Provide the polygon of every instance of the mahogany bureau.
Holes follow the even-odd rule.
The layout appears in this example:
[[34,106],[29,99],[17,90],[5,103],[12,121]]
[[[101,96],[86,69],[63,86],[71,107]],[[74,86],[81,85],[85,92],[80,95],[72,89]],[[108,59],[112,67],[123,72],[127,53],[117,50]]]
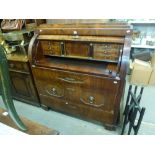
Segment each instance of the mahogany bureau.
[[117,126],[118,116],[119,116],[120,102],[124,91],[126,71],[127,70],[131,41],[132,28],[130,25],[123,23],[101,23],[99,24],[44,24],[39,27],[31,41],[29,47],[29,59],[36,86],[39,94],[41,105],[44,107],[48,107],[54,110],[77,116],[89,120],[97,121],[103,123],[106,128],[113,129]]

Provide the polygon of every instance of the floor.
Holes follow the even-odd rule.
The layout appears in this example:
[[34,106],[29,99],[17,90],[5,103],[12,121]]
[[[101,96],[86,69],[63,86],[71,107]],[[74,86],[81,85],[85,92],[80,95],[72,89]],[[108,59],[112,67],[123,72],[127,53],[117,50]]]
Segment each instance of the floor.
[[[41,124],[59,131],[61,135],[119,135],[121,131],[121,127],[118,127],[116,131],[111,131],[105,130],[103,126],[101,124],[97,124],[83,120],[60,113],[53,111],[46,111],[38,107],[35,107],[18,101],[14,101],[17,112],[21,115],[26,117],[27,118],[37,122]],[[155,96],[155,86],[147,86],[149,87],[145,87],[143,95],[141,102],[141,105],[145,107],[147,109],[146,110],[141,127],[139,131],[139,135],[154,135],[155,133],[155,102],[154,98]],[[126,96],[129,84],[127,82],[126,87],[126,89],[124,97],[124,101],[126,100]],[[1,97],[0,98],[0,107],[4,108],[4,106]],[[0,132],[1,130],[1,125],[0,127]],[[5,133],[8,134],[10,133]]]

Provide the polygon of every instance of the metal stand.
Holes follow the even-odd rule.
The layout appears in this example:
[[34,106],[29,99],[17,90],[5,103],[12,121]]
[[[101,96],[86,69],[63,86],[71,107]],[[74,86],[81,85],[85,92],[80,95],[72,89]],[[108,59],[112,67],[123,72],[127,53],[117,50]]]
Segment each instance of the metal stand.
[[[132,85],[130,85],[129,88],[127,98],[125,109],[123,114],[124,116],[124,121],[122,130],[121,135],[123,135],[126,127],[127,125],[128,124],[129,124],[128,135],[132,134],[131,133],[132,128],[134,132],[134,135],[137,135],[145,112],[145,108],[143,106],[142,108],[139,106],[141,99],[143,93],[144,87],[141,87],[140,92],[137,96],[136,93],[137,95],[137,86],[135,86],[134,90],[134,94],[132,91]],[[138,120],[137,124],[135,126],[135,121],[137,117],[138,112],[139,112],[139,116],[137,120]]]
[[7,110],[9,114],[12,119],[16,124],[22,131],[26,131],[27,129],[26,127],[21,120],[18,115],[14,106],[14,105],[11,93],[11,85],[9,73],[7,60],[5,54],[5,50],[0,44],[0,80],[2,87],[2,98],[6,107]]

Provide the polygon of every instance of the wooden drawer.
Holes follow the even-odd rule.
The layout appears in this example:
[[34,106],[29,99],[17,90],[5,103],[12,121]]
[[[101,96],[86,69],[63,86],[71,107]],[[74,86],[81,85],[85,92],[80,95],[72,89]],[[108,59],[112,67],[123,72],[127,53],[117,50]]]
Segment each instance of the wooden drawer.
[[27,63],[25,62],[12,61],[8,61],[9,67],[10,70],[19,71],[28,72],[29,74],[29,68]]
[[60,112],[65,112],[71,114],[78,115],[80,116],[83,112],[83,108],[81,108],[81,106],[76,104],[72,104],[71,102],[64,99],[64,100],[56,98],[52,98],[48,96],[44,95],[40,95],[40,97],[41,103],[55,110],[62,111]]
[[61,42],[55,41],[41,41],[41,43],[40,41],[43,52],[44,55],[49,55],[60,56],[61,54]]
[[122,50],[122,45],[116,44],[96,44],[92,45],[94,46],[94,59],[113,60],[118,60],[119,58],[121,48]]
[[52,81],[61,81],[61,83],[64,83],[72,85],[79,85],[79,86],[83,85],[85,87],[87,86],[97,88],[95,87],[101,88],[108,89],[106,90],[116,91],[116,87],[119,83],[119,80],[114,79],[107,77],[91,75],[79,73],[67,71],[62,70],[50,69],[43,69],[35,67],[33,70],[34,75],[37,80],[45,81],[46,83],[50,83]]
[[62,70],[50,69],[43,69],[35,67],[34,69],[33,67],[33,72],[35,79],[40,81],[45,82],[49,84],[53,81],[55,83],[59,83],[64,87],[63,83],[64,84],[67,86],[78,86],[82,88],[90,88],[95,89],[97,88],[101,90],[101,92],[104,88],[106,91],[110,91],[114,92],[116,91],[119,84],[119,80],[114,79],[112,78],[100,76],[91,75],[79,73],[67,71]]
[[36,81],[37,85],[38,91],[40,95],[45,95],[53,98],[57,98],[64,99],[65,97],[65,93],[63,85],[59,82],[55,82],[54,80],[50,81],[50,83],[45,82],[47,81],[43,81],[39,79]]
[[90,107],[100,109],[109,111],[109,110],[113,109],[115,101],[116,96],[117,95],[112,92],[106,92],[104,88],[101,92],[101,90],[97,88],[95,90],[91,89],[88,89],[82,88],[82,91],[79,93],[81,93],[79,97],[80,101],[79,103]]
[[65,45],[65,54],[66,56],[81,57],[88,58],[89,54],[89,45],[87,43],[75,42],[66,42]]
[[119,81],[117,80],[107,78],[99,77],[77,73],[70,72],[66,72],[55,70],[43,70],[35,68],[34,67],[33,72],[36,78],[36,82],[38,90],[41,95],[45,95],[53,98],[57,98],[66,99],[67,101],[71,101],[74,103],[72,104],[77,104],[89,106],[95,108],[99,108],[105,110],[110,110],[114,107],[119,85]]
[[41,103],[55,110],[76,116],[78,116],[89,119],[99,121],[105,123],[112,123],[113,121],[113,115],[114,115],[113,111],[104,111],[101,109],[95,108],[88,106],[77,104],[75,104],[72,102],[64,100],[52,98],[49,97],[44,95],[40,95],[40,97]]
[[58,99],[65,100],[68,102],[72,102],[72,104],[75,104],[88,106],[94,108],[98,108],[100,109],[109,111],[109,110],[113,109],[114,105],[115,101],[116,94],[112,92],[111,93],[107,92],[104,88],[101,92],[98,88],[94,90],[91,87],[86,89],[86,88],[79,87],[75,85],[76,86],[71,86],[64,84],[66,83],[56,82],[51,81],[51,84],[47,84],[46,82],[41,81],[37,81],[38,90],[40,95],[44,95],[49,97],[52,99]]
[[62,81],[58,79],[54,79],[52,80],[51,78],[50,82],[46,82],[49,80],[41,80],[39,77],[36,81],[36,86],[37,84],[38,91],[40,95],[45,95],[51,98],[60,99],[66,99],[70,101],[74,101],[75,102],[80,101],[79,99],[80,89],[79,85],[78,85],[67,83],[64,81]]
[[47,81],[45,82],[50,83],[52,81],[59,81],[64,82],[71,85],[76,84],[74,85],[79,85],[84,83],[87,78],[88,77],[83,74],[81,74],[79,73],[66,71],[53,69],[42,69],[35,67],[34,69],[33,67],[33,72],[37,80],[38,79],[42,81]]

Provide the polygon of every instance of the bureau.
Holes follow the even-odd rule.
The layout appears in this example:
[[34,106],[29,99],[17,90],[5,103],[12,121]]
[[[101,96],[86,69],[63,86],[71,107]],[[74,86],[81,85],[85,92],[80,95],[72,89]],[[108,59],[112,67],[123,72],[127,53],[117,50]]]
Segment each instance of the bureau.
[[29,60],[32,68],[32,72],[39,95],[42,107],[48,107],[54,110],[80,117],[87,120],[91,120],[103,123],[107,129],[114,129],[117,125],[119,114],[121,97],[123,96],[126,72],[128,64],[131,41],[132,27],[124,23],[108,23],[94,24],[46,24],[40,25],[30,43],[29,48]]

